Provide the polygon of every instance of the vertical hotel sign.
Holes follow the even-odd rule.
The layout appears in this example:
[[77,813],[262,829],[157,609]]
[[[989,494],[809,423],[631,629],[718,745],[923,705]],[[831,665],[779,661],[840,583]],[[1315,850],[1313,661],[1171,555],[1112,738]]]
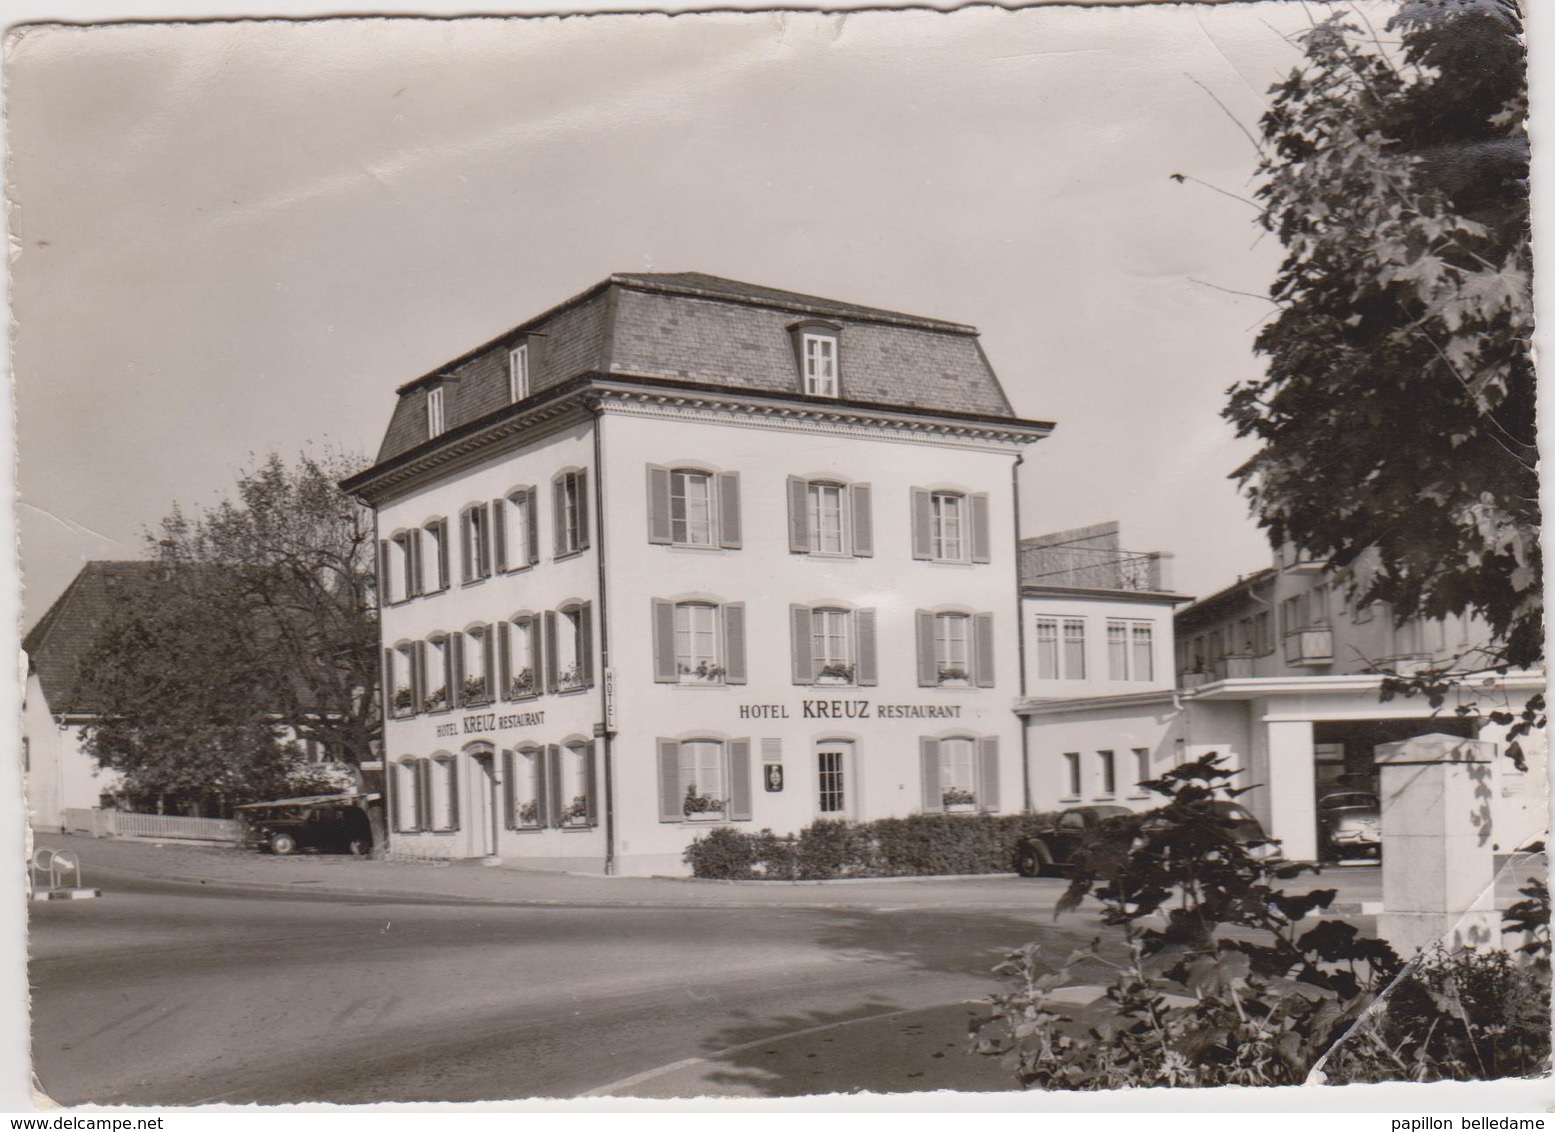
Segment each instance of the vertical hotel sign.
[[604,729],[607,734],[614,733],[617,729],[616,672],[613,668],[605,668],[603,675],[604,701]]

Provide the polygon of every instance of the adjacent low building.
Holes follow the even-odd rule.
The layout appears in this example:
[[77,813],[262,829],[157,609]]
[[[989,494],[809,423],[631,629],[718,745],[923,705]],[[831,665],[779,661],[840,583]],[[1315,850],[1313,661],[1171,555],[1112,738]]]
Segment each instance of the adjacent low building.
[[682,872],[686,845],[715,825],[791,833],[821,818],[868,819],[924,812],[1016,812],[1028,803],[1020,723],[1009,709],[1020,689],[1021,647],[1016,628],[1016,471],[1024,448],[1049,433],[1049,423],[1017,419],[970,326],[692,274],[618,274],[403,387],[375,466],[343,485],[375,507],[380,539],[386,766],[395,853],[406,856],[511,858],[542,866],[640,873]]

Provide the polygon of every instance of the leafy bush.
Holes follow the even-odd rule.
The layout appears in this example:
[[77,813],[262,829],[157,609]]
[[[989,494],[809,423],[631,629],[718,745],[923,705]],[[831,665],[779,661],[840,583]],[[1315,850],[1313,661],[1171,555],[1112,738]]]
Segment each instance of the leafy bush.
[[927,814],[860,823],[831,820],[818,821],[792,837],[781,837],[768,830],[750,833],[720,826],[697,838],[684,853],[696,877],[716,879],[811,879],[996,873],[1012,870],[1016,842],[1051,824],[1055,815],[965,815]]
[[[1175,768],[1146,787],[1167,798],[1162,808],[1103,821],[1075,854],[1071,884],[1057,911],[1074,910],[1088,895],[1102,903],[1104,923],[1123,928],[1123,960],[1098,953],[1098,943],[1060,958],[1033,944],[1011,954],[997,970],[1013,977],[1014,987],[991,998],[992,1012],[973,1026],[973,1049],[1003,1059],[1022,1086],[1087,1090],[1155,1085],[1190,1086],[1301,1084],[1315,1067],[1343,1080],[1462,1078],[1539,1071],[1548,1061],[1549,942],[1547,901],[1540,908],[1536,892],[1513,912],[1510,928],[1530,932],[1520,967],[1503,954],[1432,957],[1407,969],[1386,942],[1363,937],[1351,924],[1329,919],[1302,930],[1305,916],[1332,903],[1332,888],[1288,896],[1276,884],[1296,878],[1310,866],[1260,862],[1235,840],[1230,820],[1211,803],[1237,795],[1218,755],[1210,755]],[[1106,1019],[1085,1029],[1053,996],[1083,962],[1100,961],[1117,972],[1099,1005]],[[1439,1011],[1455,1019],[1442,1026]]]

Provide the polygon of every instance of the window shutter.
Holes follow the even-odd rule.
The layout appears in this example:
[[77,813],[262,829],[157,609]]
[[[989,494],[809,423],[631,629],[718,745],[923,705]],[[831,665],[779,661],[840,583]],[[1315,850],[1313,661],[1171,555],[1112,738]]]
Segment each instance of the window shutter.
[[728,816],[730,820],[743,821],[752,820],[751,759],[751,742],[748,738],[732,739],[728,745]]
[[916,560],[928,560],[932,558],[932,516],[929,491],[914,488],[911,494],[912,516],[912,557]]
[[857,653],[855,671],[856,682],[861,686],[872,686],[878,683],[876,632],[876,611],[871,608],[855,610],[853,618],[855,624]]
[[938,685],[938,663],[935,651],[935,637],[936,619],[934,614],[920,609],[915,615],[918,685],[927,687]]
[[792,675],[794,684],[806,685],[815,683],[811,607],[796,604],[790,606],[791,622]]
[[980,809],[985,812],[996,812],[1000,809],[999,796],[1000,792],[998,746],[998,737],[982,737],[977,740],[978,766],[979,781],[977,795]]
[[378,572],[378,586],[380,606],[390,604],[392,600],[390,555],[389,540],[379,540]]
[[503,700],[512,700],[511,690],[513,674],[511,668],[511,626],[506,620],[496,625],[496,638],[498,682],[496,698]]
[[490,507],[492,537],[494,548],[494,568],[497,573],[505,572],[509,569],[507,539],[507,499],[492,500]]
[[545,749],[547,765],[547,783],[549,790],[549,824],[554,827],[560,827],[564,822],[564,805],[571,800],[562,798],[563,778],[561,764],[561,747],[556,744],[549,744]]
[[872,498],[872,489],[869,483],[860,483],[850,486],[852,532],[852,555],[860,557],[873,557]]
[[383,800],[390,831],[395,832],[405,832],[400,823],[399,797],[401,788],[398,765],[385,758],[383,779],[384,793]]
[[383,691],[383,704],[382,717],[388,717],[394,713],[394,693],[395,689],[394,676],[394,650],[386,647],[383,651],[382,681]]
[[527,503],[526,557],[525,566],[531,566],[539,562],[538,507],[538,488],[531,487],[526,490]]
[[432,829],[430,808],[431,794],[430,781],[431,767],[428,759],[418,759],[415,763],[416,794],[415,799],[415,826],[418,832]]
[[723,607],[725,684],[745,684],[747,680],[745,613],[744,603],[726,603]]
[[517,811],[515,785],[516,769],[514,752],[510,749],[505,749],[502,753],[504,824],[507,829],[516,829],[519,825]]
[[974,671],[974,684],[979,687],[993,687],[995,683],[994,658],[994,618],[992,613],[978,613],[971,618]]
[[922,736],[920,740],[920,753],[923,799],[923,812],[944,812],[942,775],[940,761],[939,740]]
[[684,818],[679,776],[679,742],[661,738],[657,740],[659,777],[660,822],[680,822]]
[[988,493],[975,493],[970,496],[971,514],[971,555],[973,563],[987,563],[991,561],[989,499]]
[[578,609],[578,635],[577,648],[579,669],[584,686],[593,686],[592,612],[591,603],[583,603]]
[[548,610],[543,614],[544,634],[544,642],[546,690],[553,693],[558,690],[557,676],[558,672],[557,657],[557,620],[555,611]]
[[598,825],[598,786],[595,755],[596,744],[591,741],[581,747],[581,756],[584,761],[584,779],[587,810],[587,821],[590,826]]
[[497,698],[497,658],[495,654],[498,633],[497,624],[486,626],[486,631],[483,635],[483,676],[485,680],[487,698],[494,702]]
[[678,673],[675,649],[675,608],[672,602],[659,599],[651,599],[654,667],[654,680],[658,683],[678,683]]
[[426,592],[421,562],[422,546],[422,531],[418,527],[410,531],[407,537],[408,559],[406,566],[407,574],[407,592],[412,595],[420,595]]
[[446,774],[448,803],[447,830],[456,831],[460,829],[460,799],[458,769],[458,764],[453,758],[442,763],[442,773]]
[[412,699],[412,712],[417,715],[423,710],[426,691],[426,650],[424,641],[416,641],[412,653],[412,668],[411,677]]
[[728,549],[739,549],[742,543],[739,476],[737,472],[724,472],[717,475],[719,515],[719,546]]
[[649,544],[664,545],[673,543],[673,530],[671,521],[670,472],[667,468],[649,465],[647,469],[648,513]]
[[589,516],[588,477],[585,469],[576,473],[577,481],[577,506],[578,548],[585,549],[591,545],[590,538]]
[[565,536],[564,477],[557,477],[553,482],[553,519],[554,557],[560,557],[567,553]]
[[484,519],[479,528],[479,550],[478,577],[484,578],[490,576],[492,570],[493,548],[492,542],[493,526],[492,507],[488,504],[482,504],[477,508],[483,515]]
[[438,525],[440,536],[438,542],[438,591],[448,588],[450,580],[450,564],[449,527],[447,519],[440,519]]
[[448,666],[448,706],[452,708],[462,705],[464,697],[464,633],[453,632],[448,635],[445,645],[445,654]]
[[808,482],[800,478],[789,475],[787,479],[788,496],[789,548],[791,553],[808,554],[809,549]]
[[548,686],[545,682],[549,677],[549,673],[554,670],[554,665],[547,663],[545,653],[545,637],[543,631],[543,622],[539,615],[532,615],[525,620],[527,631],[531,633],[531,650],[533,670],[530,695],[537,695]]
[[534,769],[535,781],[535,790],[536,824],[541,827],[552,825],[550,797],[550,768],[547,763],[546,752],[543,747],[535,746],[528,749]]

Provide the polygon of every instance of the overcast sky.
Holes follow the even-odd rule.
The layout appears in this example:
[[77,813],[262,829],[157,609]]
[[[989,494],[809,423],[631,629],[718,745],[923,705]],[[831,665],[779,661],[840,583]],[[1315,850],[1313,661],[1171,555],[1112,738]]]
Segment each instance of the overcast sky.
[[1250,205],[1169,175],[1180,172],[1245,195],[1257,154],[1236,123],[1253,128],[1269,87],[1297,58],[1285,36],[1309,24],[1299,3],[1223,6],[817,14],[783,13],[453,21],[359,20],[31,29],[10,43],[8,82],[21,545],[29,626],[89,558],[140,556],[140,532],[178,502],[199,507],[225,492],[253,455],[325,442],[372,454],[390,414],[394,387],[618,270],[691,270],[974,324],[1019,414],[1059,423],[1028,458],[1023,484],[1026,534],[1117,518],[1129,548],[1175,552],[1178,588],[1202,595],[1265,563],[1268,552],[1228,474],[1246,453],[1217,415],[1227,387],[1259,366],[1250,349],[1280,247],[1258,233]]

